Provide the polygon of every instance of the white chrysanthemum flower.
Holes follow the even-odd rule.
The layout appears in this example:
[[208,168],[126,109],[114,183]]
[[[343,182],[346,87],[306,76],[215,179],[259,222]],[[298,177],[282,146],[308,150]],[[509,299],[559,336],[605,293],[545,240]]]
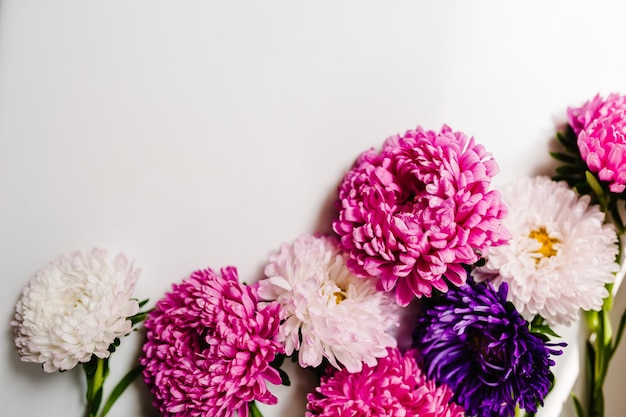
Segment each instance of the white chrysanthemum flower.
[[291,355],[294,351],[298,351],[300,366],[319,366],[325,357],[336,369],[342,365],[350,372],[360,372],[364,363],[373,367],[379,358],[387,355],[386,347],[395,347],[397,342],[387,331],[398,325],[398,308],[391,295],[377,291],[374,279],[358,278],[348,271],[344,257],[333,238],[303,235],[291,244],[283,244],[279,252],[272,255],[265,269],[266,278],[259,282],[258,290],[260,297],[268,301],[276,300],[281,306],[281,320],[280,337],[285,346],[286,355]]
[[128,334],[132,329],[132,323],[127,318],[137,314],[139,310],[138,301],[131,298],[140,271],[134,267],[123,254],[119,254],[112,260],[107,257],[106,250],[94,249],[87,253],[76,252],[60,257],[37,272],[25,287],[15,308],[15,317],[11,324],[14,328],[15,344],[23,361],[41,363],[45,372],[71,369],[79,363],[88,362],[93,355],[103,359],[109,356],[109,347],[115,339]]
[[528,321],[540,314],[550,325],[559,324],[568,325],[577,319],[579,310],[601,310],[603,299],[609,295],[605,284],[614,282],[619,266],[615,261],[618,251],[616,231],[612,225],[604,223],[605,216],[596,205],[590,205],[590,196],[579,196],[563,182],[556,182],[542,176],[534,178],[525,178],[504,188],[502,192],[503,199],[509,208],[509,215],[503,222],[513,236],[509,245],[489,248],[486,266],[476,269],[474,274],[477,279],[491,279],[497,287],[503,282],[507,282],[509,287],[508,298]]

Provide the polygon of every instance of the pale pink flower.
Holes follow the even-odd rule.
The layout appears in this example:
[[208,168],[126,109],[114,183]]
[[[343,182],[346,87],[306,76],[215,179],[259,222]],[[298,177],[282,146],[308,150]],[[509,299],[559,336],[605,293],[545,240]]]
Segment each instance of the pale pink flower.
[[145,323],[147,330],[147,341],[144,346],[141,364],[145,366],[144,377],[155,398],[155,405],[165,417],[198,417],[202,416],[231,417],[236,411],[239,417],[247,417],[249,413],[248,402],[257,401],[267,404],[277,404],[277,399],[267,388],[267,382],[280,385],[281,379],[278,371],[269,365],[283,351],[282,346],[275,340],[279,324],[277,303],[265,303],[260,307],[255,289],[239,283],[235,267],[221,269],[221,275],[210,269],[196,271],[180,285],[174,285],[172,291],[159,301]]
[[386,347],[396,346],[396,339],[386,332],[398,325],[398,309],[391,297],[376,290],[375,279],[363,279],[355,277],[347,268],[345,256],[338,248],[336,239],[332,237],[304,235],[289,244],[283,244],[278,253],[272,254],[265,270],[266,278],[258,282],[260,298],[267,300],[275,300],[281,305],[280,316],[282,323],[280,329],[280,340],[284,343],[287,356],[298,350],[299,365],[317,367],[325,357],[336,369],[342,365],[350,372],[360,371],[364,363],[374,366],[376,359],[387,354]]
[[109,346],[117,339],[130,333],[133,327],[130,317],[138,313],[139,309],[138,301],[131,298],[140,272],[122,253],[110,260],[105,250],[95,248],[88,252],[75,252],[59,257],[38,271],[25,287],[15,307],[15,316],[12,322],[17,350],[23,361],[41,363],[45,372],[70,370],[79,363],[89,362],[92,357],[108,358],[110,354]]
[[414,350],[402,355],[398,349],[389,349],[386,357],[380,359],[375,367],[364,366],[360,373],[350,373],[345,370],[333,371],[321,378],[320,386],[307,396],[308,403],[306,417],[384,416],[391,417],[406,417],[410,416],[429,417],[463,417],[463,408],[451,401],[453,392],[445,385],[437,386],[433,381],[428,380],[417,365]]
[[569,122],[577,136],[577,142],[580,154],[591,172],[596,173],[599,179],[608,183],[610,191],[614,193],[622,193],[626,188],[626,96],[611,94],[605,100],[598,95],[579,108],[572,108],[568,109]]
[[591,205],[589,195],[578,196],[565,182],[556,182],[546,177],[539,176],[534,178],[523,178],[502,188],[502,195],[511,212],[504,223],[513,235],[509,245],[491,248],[486,255],[487,263],[473,272],[474,277],[481,280],[489,279],[498,287],[505,281],[508,285],[508,298],[524,318],[530,321],[538,314],[551,325],[560,324],[568,325],[577,319],[580,310],[601,310],[603,299],[609,295],[605,285],[615,281],[614,273],[620,270],[615,258],[618,252],[616,231],[612,224],[605,224],[605,215],[597,205]]
[[401,305],[407,305],[413,297],[431,296],[433,288],[446,292],[449,283],[460,287],[467,277],[462,264],[474,264],[489,247],[505,243],[511,237],[501,223],[507,212],[498,192],[489,189],[492,178],[498,171],[497,163],[484,148],[462,133],[453,131],[446,125],[438,132],[424,130],[420,127],[401,136],[388,138],[379,153],[372,149],[362,153],[339,187],[339,218],[333,222],[333,229],[341,238],[341,246],[349,255],[348,266],[355,274],[380,277],[380,289],[387,291],[396,290],[396,301]]

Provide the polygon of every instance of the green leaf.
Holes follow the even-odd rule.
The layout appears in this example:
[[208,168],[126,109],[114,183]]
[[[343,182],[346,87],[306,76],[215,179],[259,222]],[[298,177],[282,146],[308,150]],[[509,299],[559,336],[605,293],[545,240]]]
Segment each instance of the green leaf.
[[569,150],[574,150],[578,151],[576,140],[576,138],[571,129],[567,130],[567,128],[565,132],[557,132],[556,137],[559,143],[565,148]]
[[291,384],[290,379],[287,373],[283,370],[279,368],[276,370],[278,371],[281,378],[281,384],[285,386],[290,386]]
[[[609,203],[609,211],[614,224],[618,231],[618,237],[623,234],[625,230],[624,223],[617,204],[619,202],[615,199],[612,199]],[[617,262],[620,263],[620,258],[617,258]]]
[[564,176],[576,176],[582,173],[582,172],[584,168],[579,166],[569,165],[563,165],[556,168],[557,175],[558,174]]
[[572,394],[572,400],[574,404],[574,409],[575,407],[577,417],[586,417],[583,407],[581,402],[575,394]]
[[250,417],[263,417],[262,413],[260,411],[257,407],[255,401],[252,401],[249,403],[249,407]]
[[617,350],[623,336],[624,330],[626,326],[626,310],[622,313],[621,318],[616,332],[616,336],[613,343],[610,355],[612,357]]
[[286,386],[290,386],[291,384],[288,374],[284,371],[281,368],[285,358],[285,354],[278,354],[275,358],[270,364],[270,366],[278,371],[281,378],[281,384]]
[[541,315],[538,314],[534,316],[534,317],[530,324],[532,329],[536,326],[545,325],[546,321],[545,320]]
[[127,318],[132,322],[132,326],[134,326],[139,323],[143,322],[152,311],[154,309],[151,309],[146,311],[137,313],[136,315]]
[[119,346],[121,342],[120,338],[115,338],[113,342],[109,347],[108,349],[110,353],[116,352],[115,351],[118,346],[119,348]]
[[586,181],[585,182],[581,182],[576,184],[571,184],[570,182],[570,186],[572,186],[579,195],[588,195],[592,193],[592,189],[589,186]]
[[577,136],[574,131],[570,124],[567,124],[564,132],[565,140],[570,143],[571,143],[576,146],[577,150]]
[[608,204],[608,198],[602,186],[598,180],[590,171],[586,171],[585,174],[587,184],[589,185],[597,197],[603,211],[606,212]]
[[480,257],[476,263],[471,266],[473,267],[481,267],[485,265],[486,263],[486,258],[482,257],[481,258]]
[[113,405],[116,401],[123,393],[126,389],[141,373],[143,369],[143,366],[139,365],[129,371],[118,383],[114,388],[108,398],[101,412],[100,417],[105,417]]
[[138,302],[139,308],[141,308],[146,305],[149,301],[149,298],[143,300]]
[[580,161],[574,156],[573,155],[560,152],[550,152],[550,155],[555,159],[562,162],[569,164],[573,164],[580,163]]
[[576,176],[568,176],[556,175],[551,177],[552,180],[557,182],[561,181],[565,181],[572,188],[576,188],[576,186],[580,181],[580,179]]
[[546,325],[537,325],[533,327],[532,326],[532,331],[536,333],[538,333],[556,338],[561,338],[561,336],[556,333],[550,326]]

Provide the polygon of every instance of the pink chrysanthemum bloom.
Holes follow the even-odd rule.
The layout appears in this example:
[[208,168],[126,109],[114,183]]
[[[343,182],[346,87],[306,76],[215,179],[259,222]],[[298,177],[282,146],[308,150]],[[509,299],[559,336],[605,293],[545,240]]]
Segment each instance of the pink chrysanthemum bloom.
[[372,366],[376,364],[378,358],[387,355],[387,347],[396,347],[396,339],[386,332],[398,326],[399,310],[392,297],[376,290],[375,279],[360,279],[348,270],[344,253],[339,250],[337,241],[334,237],[303,235],[290,244],[284,243],[279,252],[272,254],[265,270],[266,278],[258,282],[258,294],[262,299],[276,301],[281,305],[280,317],[282,321],[279,340],[285,344],[285,353],[289,355],[298,350],[299,365],[317,367],[325,357],[333,367],[339,368],[340,364],[350,372],[360,372],[364,363]]
[[618,94],[611,94],[605,100],[598,95],[579,108],[572,108],[568,109],[569,122],[577,136],[577,142],[581,157],[587,165],[590,171],[597,174],[599,179],[608,183],[610,191],[616,193],[622,193],[626,188],[626,97]]
[[413,297],[431,296],[433,287],[444,292],[448,287],[447,280],[458,287],[465,282],[466,274],[462,265],[475,263],[483,252],[491,246],[504,244],[511,236],[501,223],[507,212],[498,192],[489,190],[492,177],[498,172],[498,166],[489,153],[471,138],[444,125],[439,132],[424,130],[420,127],[401,136],[394,136],[386,140],[380,153],[371,149],[360,155],[352,169],[348,172],[339,188],[339,218],[333,222],[333,229],[341,238],[341,245],[349,255],[348,265],[355,274],[380,277],[379,288],[385,291],[396,289],[396,302],[405,307]]
[[605,99],[598,94],[592,99],[586,102],[580,107],[571,107],[567,109],[568,121],[574,132],[577,136],[583,129],[585,129],[595,120],[607,117],[617,113],[623,113],[626,109],[626,97],[618,94],[611,94]]
[[279,327],[279,304],[267,303],[260,307],[255,289],[239,283],[236,268],[226,267],[219,274],[210,269],[197,271],[160,300],[146,322],[147,340],[143,348],[141,363],[144,367],[144,377],[155,398],[155,406],[167,417],[173,416],[182,417],[202,416],[229,417],[237,412],[239,417],[247,417],[249,413],[248,402],[257,401],[267,404],[277,404],[277,399],[267,388],[267,383],[280,384],[281,378],[277,370],[270,366],[276,355],[283,352],[282,346],[275,340]]
[[306,417],[382,416],[397,417],[413,416],[426,417],[463,417],[463,408],[451,401],[453,392],[445,385],[439,386],[427,379],[416,363],[414,351],[409,351],[403,356],[398,349],[389,349],[387,357],[380,359],[375,367],[365,366],[360,373],[350,373],[345,370],[337,371],[321,378],[320,386],[307,396],[308,403]]

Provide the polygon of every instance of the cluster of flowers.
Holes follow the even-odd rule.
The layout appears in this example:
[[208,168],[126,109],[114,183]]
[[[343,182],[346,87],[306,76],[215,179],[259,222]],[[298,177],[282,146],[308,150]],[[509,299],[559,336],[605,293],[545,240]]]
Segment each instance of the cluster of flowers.
[[[307,397],[307,416],[512,416],[520,409],[535,413],[554,382],[551,368],[565,344],[550,340],[553,324],[568,325],[577,319],[580,310],[601,310],[618,270],[618,228],[605,221],[605,211],[626,187],[626,98],[614,94],[607,99],[598,97],[568,112],[572,140],[561,136],[568,152],[554,155],[567,164],[563,182],[541,177],[523,179],[498,191],[489,188],[499,168],[491,155],[471,138],[444,125],[438,132],[419,128],[387,139],[380,150],[371,149],[362,153],[340,183],[332,235],[304,234],[271,255],[260,280],[252,285],[241,284],[234,267],[198,270],[158,301],[145,322],[147,337],[139,363],[156,405],[164,416],[260,416],[255,403],[275,404],[278,400],[267,384],[289,383],[281,365],[286,356],[319,375],[319,385]],[[66,370],[95,358],[106,358],[117,341],[138,322],[139,303],[130,298],[137,273],[122,256],[107,262],[101,251],[64,257],[39,272],[23,291],[13,322],[16,346],[23,360],[42,363],[45,371]],[[576,190],[592,189],[591,195],[578,193],[572,187],[589,176]]]

